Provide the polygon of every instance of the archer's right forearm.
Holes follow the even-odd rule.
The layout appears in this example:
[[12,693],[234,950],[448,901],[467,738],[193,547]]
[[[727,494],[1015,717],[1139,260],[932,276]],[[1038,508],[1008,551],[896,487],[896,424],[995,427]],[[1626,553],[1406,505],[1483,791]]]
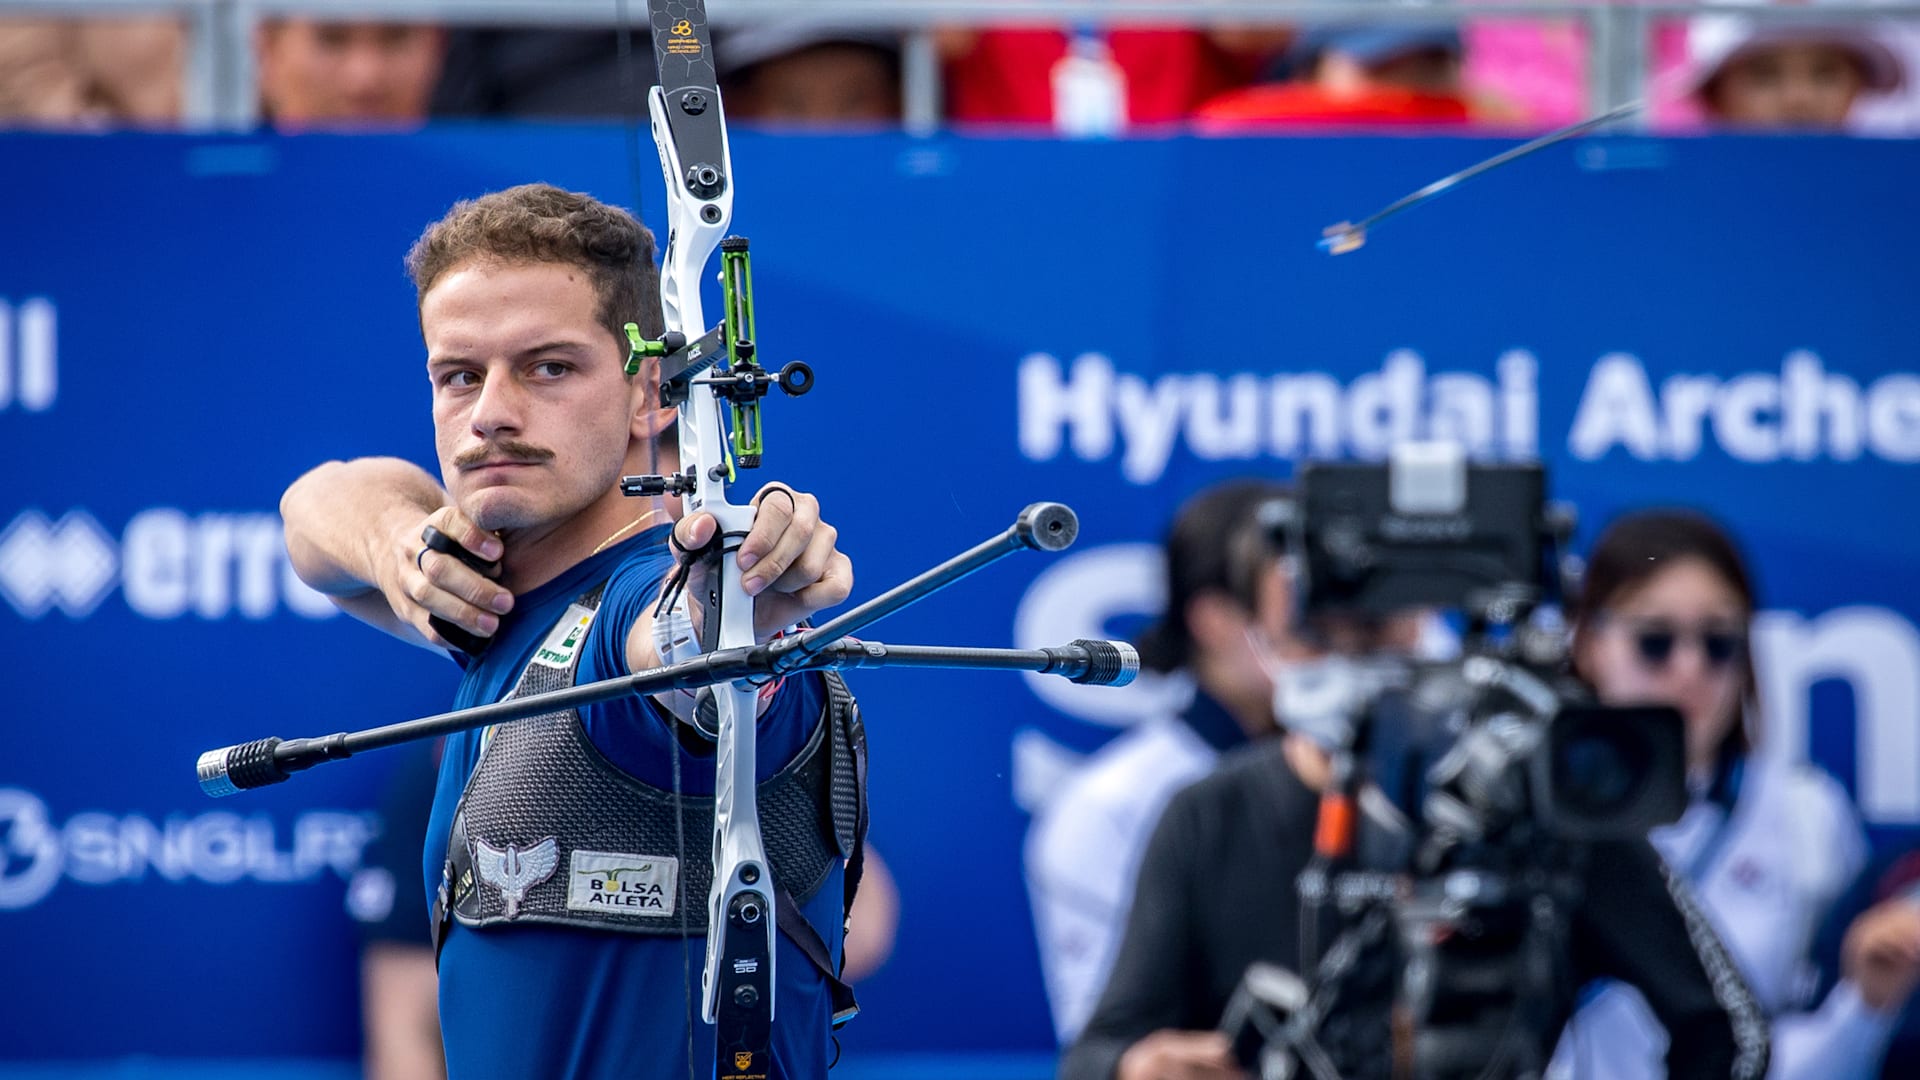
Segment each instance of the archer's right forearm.
[[338,597],[377,589],[376,566],[384,543],[396,529],[415,522],[447,502],[446,494],[434,478],[418,466],[397,458],[363,458],[322,464],[300,477],[284,492],[280,507],[291,565],[303,582],[320,592]]

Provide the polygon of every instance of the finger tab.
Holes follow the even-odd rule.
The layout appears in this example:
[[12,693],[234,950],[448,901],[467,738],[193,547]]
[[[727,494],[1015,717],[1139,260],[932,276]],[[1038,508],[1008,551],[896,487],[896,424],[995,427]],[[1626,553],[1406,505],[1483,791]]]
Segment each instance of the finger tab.
[[496,561],[490,561],[473,552],[433,525],[423,528],[422,539],[428,549],[452,556],[480,574],[491,577],[499,574],[500,564]]

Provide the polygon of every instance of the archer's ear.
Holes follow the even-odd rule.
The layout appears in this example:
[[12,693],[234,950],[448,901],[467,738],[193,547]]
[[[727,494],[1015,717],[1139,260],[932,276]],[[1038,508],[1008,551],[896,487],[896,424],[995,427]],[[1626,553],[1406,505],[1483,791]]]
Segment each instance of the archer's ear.
[[661,409],[653,409],[650,402],[637,403],[632,419],[631,432],[633,439],[649,442],[656,440],[665,432],[673,427],[677,418],[677,411],[671,408]]
[[659,360],[653,356],[643,359],[640,371],[631,377],[633,410],[630,428],[632,438],[650,443],[672,426],[677,417],[677,409],[656,407],[659,382]]

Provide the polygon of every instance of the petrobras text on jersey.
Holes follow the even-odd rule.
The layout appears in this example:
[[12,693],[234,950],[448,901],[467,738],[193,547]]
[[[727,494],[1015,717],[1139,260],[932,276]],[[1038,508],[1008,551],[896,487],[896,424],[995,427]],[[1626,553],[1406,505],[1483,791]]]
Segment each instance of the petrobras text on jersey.
[[[1764,683],[1766,751],[1797,759],[1807,758],[1813,686],[1830,680],[1847,684],[1854,704],[1852,733],[1857,763],[1852,785],[1862,814],[1872,824],[1920,825],[1920,728],[1912,720],[1920,711],[1920,630],[1898,612],[1878,605],[1847,605],[1808,616],[1789,611],[1762,611],[1753,620],[1754,664]],[[1077,551],[1049,563],[1030,585],[1015,612],[1015,647],[1029,648],[1064,640],[1105,637],[1119,619],[1157,612],[1163,604],[1161,553],[1156,544],[1108,544]],[[1122,690],[1080,686],[1047,676],[1027,675],[1028,685],[1045,704],[1078,720],[1119,728],[1165,713],[1179,704],[1181,689],[1145,672],[1135,684]],[[1014,782],[1018,791],[1040,788],[1023,775],[1022,753],[1032,762],[1041,762],[1047,749],[1030,740],[1024,751],[1016,747]]]
[[257,620],[272,617],[283,609],[297,616],[320,620],[338,613],[332,603],[297,579],[286,554],[279,516],[271,513],[190,513],[176,508],[151,508],[132,515],[118,539],[85,509],[70,509],[56,516],[31,508],[19,512],[0,532],[0,595],[22,617],[35,620],[56,607],[73,619],[88,617],[118,586],[131,611],[152,620],[172,620],[190,615],[211,621],[236,616]]
[[[1106,355],[1085,352],[1067,366],[1045,352],[1027,356],[1018,367],[1018,421],[1021,452],[1032,461],[1053,461],[1068,447],[1080,460],[1104,461],[1118,452],[1123,476],[1137,485],[1157,482],[1180,445],[1202,460],[1333,458],[1379,459],[1395,444],[1412,438],[1460,441],[1478,459],[1524,460],[1539,457],[1540,365],[1533,351],[1515,348],[1496,358],[1493,377],[1468,371],[1429,372],[1423,356],[1411,349],[1394,350],[1380,366],[1343,382],[1324,370],[1256,373],[1172,372],[1146,376],[1120,372]],[[1690,461],[1712,445],[1739,462],[1853,460],[1865,453],[1896,464],[1920,461],[1920,374],[1896,370],[1867,383],[1828,369],[1813,351],[1794,350],[1775,371],[1670,375],[1655,382],[1639,357],[1611,352],[1592,364],[1577,401],[1566,445],[1575,458],[1595,461],[1617,450],[1644,461]]]
[[381,831],[378,814],[311,809],[298,814],[286,831],[268,814],[241,815],[219,811],[192,814],[171,813],[160,820],[145,814],[92,810],[74,814],[64,822],[54,821],[44,800],[32,790],[0,786],[0,910],[19,910],[42,902],[63,880],[93,886],[146,881],[224,885],[244,881],[272,884],[308,883],[328,873],[346,881],[360,865],[364,848]]

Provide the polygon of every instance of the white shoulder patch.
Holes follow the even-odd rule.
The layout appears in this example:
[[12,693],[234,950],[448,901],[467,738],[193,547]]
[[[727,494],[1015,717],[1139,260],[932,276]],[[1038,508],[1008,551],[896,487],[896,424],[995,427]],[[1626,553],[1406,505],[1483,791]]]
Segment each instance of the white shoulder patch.
[[533,655],[533,663],[564,670],[570,666],[595,616],[595,610],[573,603]]

